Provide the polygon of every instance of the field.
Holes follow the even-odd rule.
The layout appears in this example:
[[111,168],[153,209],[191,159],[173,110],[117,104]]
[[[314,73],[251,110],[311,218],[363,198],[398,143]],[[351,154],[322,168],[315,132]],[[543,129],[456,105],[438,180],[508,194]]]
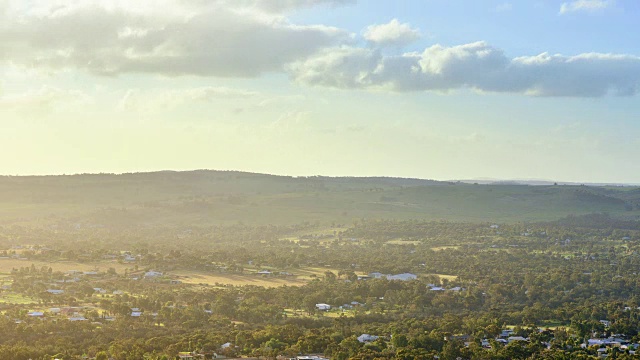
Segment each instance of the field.
[[450,249],[456,250],[460,248],[460,246],[454,245],[444,245],[446,246],[442,246],[432,247],[431,250],[436,251],[440,251]]
[[115,261],[90,262],[62,261],[57,261],[47,262],[43,261],[23,260],[10,258],[12,259],[0,259],[0,273],[8,274],[14,269],[18,269],[22,267],[31,267],[32,264],[39,269],[43,267],[51,267],[53,271],[59,271],[64,272],[73,270],[82,271],[100,271],[104,272],[111,268],[115,268],[117,273],[123,273],[128,266],[125,264],[121,264]]
[[305,284],[307,280],[295,278],[264,277],[259,275],[231,274],[226,274],[222,273],[216,274],[194,271],[186,270],[179,270],[171,273],[172,275],[176,275],[183,283],[192,284],[198,284],[217,285],[215,284],[240,286],[247,285],[253,285],[267,287],[294,286],[300,286]]
[[325,268],[302,268],[300,269],[291,270],[292,276],[278,275],[269,276],[254,274],[238,274],[216,273],[204,272],[188,270],[177,270],[170,273],[170,275],[175,275],[184,283],[192,284],[223,285],[232,285],[236,286],[251,285],[269,287],[292,286],[299,286],[303,285],[317,277],[322,277],[325,271],[330,270],[337,274],[337,270]]
[[24,296],[20,294],[10,293],[8,294],[1,294],[0,297],[0,303],[11,304],[33,304],[37,303],[37,301],[25,296]]

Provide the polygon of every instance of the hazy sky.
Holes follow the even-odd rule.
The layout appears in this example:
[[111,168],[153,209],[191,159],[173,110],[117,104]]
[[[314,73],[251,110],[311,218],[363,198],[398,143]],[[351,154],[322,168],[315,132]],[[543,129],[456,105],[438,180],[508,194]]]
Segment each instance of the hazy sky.
[[379,175],[444,179],[473,178],[541,178],[567,181],[640,182],[640,1],[634,0],[463,0],[0,0],[0,174],[45,174],[203,169],[231,169],[291,175]]

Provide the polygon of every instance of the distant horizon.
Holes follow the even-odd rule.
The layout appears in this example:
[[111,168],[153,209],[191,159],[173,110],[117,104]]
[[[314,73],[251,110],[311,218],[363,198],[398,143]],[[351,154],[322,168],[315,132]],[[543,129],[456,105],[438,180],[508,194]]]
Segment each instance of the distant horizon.
[[382,175],[378,174],[368,175],[330,174],[292,174],[234,169],[195,168],[193,169],[166,169],[131,171],[108,171],[86,172],[52,173],[12,174],[0,174],[0,177],[44,177],[67,176],[94,175],[119,175],[169,172],[184,173],[201,171],[222,172],[232,172],[297,178],[298,177],[356,178],[390,178],[431,181],[446,182],[455,182],[487,184],[499,185],[501,183],[515,182],[524,185],[531,185],[531,183],[545,183],[563,185],[601,185],[640,186],[640,183],[627,182],[595,181],[569,181],[553,179],[537,178],[499,178],[480,176],[482,177],[460,178],[441,178],[410,176],[401,176],[388,174]]

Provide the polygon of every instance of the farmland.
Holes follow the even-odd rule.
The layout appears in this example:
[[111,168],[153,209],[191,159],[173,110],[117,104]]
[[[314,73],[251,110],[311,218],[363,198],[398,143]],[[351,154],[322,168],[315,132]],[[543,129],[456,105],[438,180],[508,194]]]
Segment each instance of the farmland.
[[231,172],[200,171],[139,174],[0,178],[0,313],[0,327],[5,337],[0,343],[0,358],[20,353],[18,359],[77,359],[105,354],[119,360],[172,358],[182,354],[274,357],[284,354],[320,353],[338,359],[449,359],[510,359],[541,355],[591,358],[601,349],[579,345],[585,341],[605,342],[614,334],[630,349],[640,346],[640,289],[638,276],[640,231],[637,189],[564,185],[480,185],[391,178],[298,178]]

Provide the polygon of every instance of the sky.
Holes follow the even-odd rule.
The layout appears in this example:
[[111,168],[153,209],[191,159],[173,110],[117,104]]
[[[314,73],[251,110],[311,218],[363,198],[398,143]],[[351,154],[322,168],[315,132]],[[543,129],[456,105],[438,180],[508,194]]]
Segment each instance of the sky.
[[286,175],[387,176],[438,179],[544,179],[562,181],[640,183],[640,2],[634,0],[79,0],[0,0],[0,175],[102,173],[203,169],[236,170]]

